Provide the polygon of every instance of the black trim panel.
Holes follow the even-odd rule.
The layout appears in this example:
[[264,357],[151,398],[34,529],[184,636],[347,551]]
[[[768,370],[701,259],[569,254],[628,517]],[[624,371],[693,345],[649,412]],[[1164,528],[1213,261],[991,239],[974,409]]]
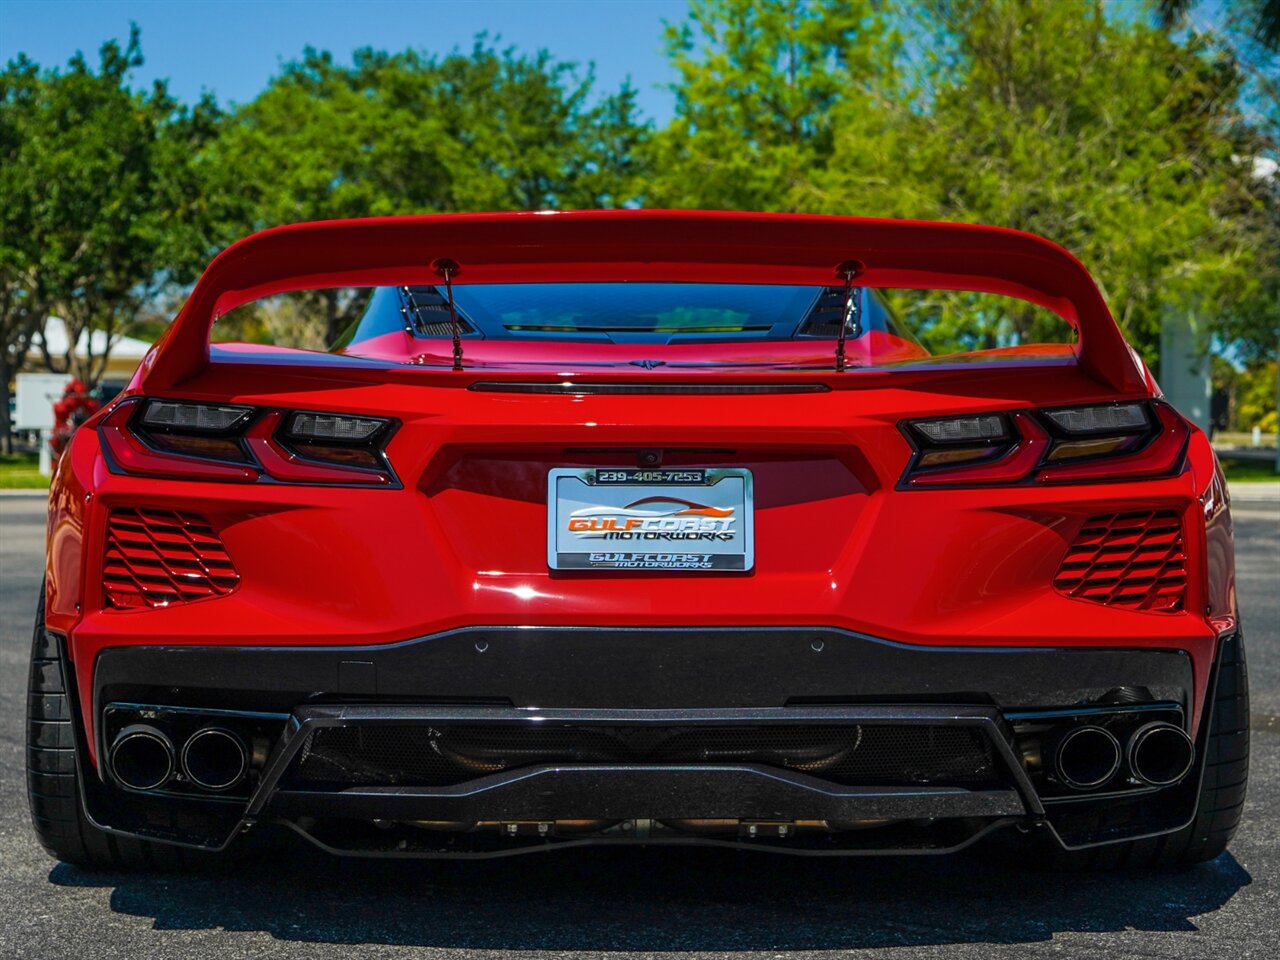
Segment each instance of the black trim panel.
[[[569,710],[361,704],[307,706],[296,711],[247,807],[246,816],[278,815],[441,820],[525,820],[575,818],[665,818],[820,819],[851,820],[885,818],[1013,816],[1044,813],[1025,771],[1014,755],[994,708],[881,706],[643,711]],[[282,789],[280,785],[314,730],[321,728],[409,723],[427,726],[452,722],[481,723],[710,725],[835,724],[917,724],[978,728],[988,738],[1009,787],[997,790],[934,786],[901,788],[844,787],[798,772],[754,765],[540,765],[496,773],[450,787],[352,787],[335,791]]]
[[[629,709],[732,708],[867,702],[992,704],[1010,710],[1089,704],[1119,686],[1145,686],[1155,699],[1173,701],[1188,709],[1194,679],[1186,651],[1125,648],[911,646],[826,627],[708,628],[473,627],[390,644],[316,647],[179,645],[114,647],[100,653],[95,670],[95,709],[113,700],[287,711],[318,696],[444,703],[464,701],[530,707]],[[145,694],[162,689],[170,692],[159,701]]]

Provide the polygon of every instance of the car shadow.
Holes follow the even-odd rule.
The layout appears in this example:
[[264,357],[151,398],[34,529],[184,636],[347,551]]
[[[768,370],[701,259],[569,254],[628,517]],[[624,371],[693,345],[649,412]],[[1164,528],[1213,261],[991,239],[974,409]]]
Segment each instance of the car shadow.
[[375,944],[482,950],[698,951],[821,950],[976,943],[1011,944],[1043,942],[1062,932],[1193,931],[1195,917],[1218,909],[1253,879],[1229,853],[1189,871],[1104,874],[1059,874],[1029,870],[985,846],[954,856],[885,859],[797,858],[711,849],[586,849],[489,861],[442,862],[333,859],[299,846],[251,852],[226,868],[187,876],[103,874],[60,864],[50,872],[50,882],[66,887],[111,887],[110,905],[117,913],[151,919],[156,930],[262,931],[282,940],[331,944]]

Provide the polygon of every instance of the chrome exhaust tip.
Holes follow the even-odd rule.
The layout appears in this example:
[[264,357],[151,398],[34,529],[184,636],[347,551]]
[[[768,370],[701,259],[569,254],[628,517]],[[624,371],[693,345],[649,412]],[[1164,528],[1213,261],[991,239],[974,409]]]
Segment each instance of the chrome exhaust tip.
[[1080,725],[1070,729],[1058,740],[1054,752],[1054,770],[1059,780],[1071,788],[1079,790],[1090,790],[1098,788],[1112,779],[1119,769],[1122,759],[1121,747],[1116,737],[1106,729],[1095,725]]
[[167,735],[155,727],[143,724],[133,724],[122,729],[114,741],[108,753],[108,765],[114,777],[125,786],[135,790],[150,790],[159,788],[171,778],[175,770],[173,744]]
[[1184,730],[1170,723],[1157,721],[1146,724],[1136,730],[1130,738],[1127,749],[1129,770],[1135,779],[1145,784],[1156,786],[1169,786],[1182,780],[1193,766],[1195,752],[1194,743]]
[[215,727],[205,727],[195,732],[184,744],[181,754],[181,767],[187,779],[201,788],[212,791],[224,791],[238,784],[247,773],[249,763],[248,752],[242,740],[235,734],[223,728]]

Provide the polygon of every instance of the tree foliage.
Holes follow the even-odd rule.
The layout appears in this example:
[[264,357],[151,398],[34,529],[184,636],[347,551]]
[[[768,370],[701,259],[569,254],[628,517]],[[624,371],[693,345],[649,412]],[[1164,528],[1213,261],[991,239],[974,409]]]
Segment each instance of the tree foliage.
[[[171,98],[162,82],[144,93],[131,90],[128,72],[142,62],[136,28],[125,46],[112,41],[103,44],[96,69],[79,53],[63,69],[43,70],[21,55],[0,72],[0,270],[0,306],[4,333],[3,412],[7,426],[9,374],[33,343],[42,350],[46,367],[93,382],[101,375],[107,357],[91,353],[78,355],[74,344],[90,329],[105,332],[108,342],[131,323],[142,304],[165,284],[188,282],[201,267],[209,246],[205,236],[205,209],[210,205],[188,160],[216,131],[217,110],[209,100],[187,109]],[[44,320],[54,314],[66,324],[69,348],[54,355],[43,340]]]
[[1280,427],[1277,417],[1277,361],[1271,361],[1254,364],[1241,373],[1235,424],[1240,430],[1251,430],[1256,427],[1265,433],[1275,433]]
[[[1254,178],[1252,158],[1273,147],[1239,112],[1242,71],[1229,55],[1196,35],[1180,40],[1142,19],[1109,19],[1098,4],[1057,0],[926,0],[915,19],[862,0],[693,0],[689,24],[668,27],[669,52],[679,73],[676,120],[653,141],[659,178],[650,197],[678,205],[917,217],[994,223],[1041,233],[1075,252],[1093,272],[1124,329],[1152,364],[1157,360],[1160,324],[1171,313],[1192,314],[1207,329],[1254,353],[1275,351],[1276,182]],[[966,349],[1061,336],[1061,326],[1036,307],[996,298],[937,293],[896,298],[937,349]]]
[[654,139],[654,179],[645,197],[647,204],[661,206],[761,210],[793,210],[809,204],[803,188],[828,168],[841,127],[836,115],[842,104],[889,94],[893,78],[897,39],[871,0],[824,0],[820,3],[786,0],[694,0],[687,23],[666,26],[666,51],[677,71],[675,120]]
[[[1164,320],[1187,315],[1238,364],[1264,368],[1280,341],[1280,176],[1260,176],[1280,137],[1274,53],[1274,0],[1224,0],[1215,30],[1203,28],[1201,4],[1156,0],[1120,8],[1086,0],[691,0],[688,17],[664,30],[674,74],[675,116],[659,130],[637,113],[634,90],[597,91],[591,74],[543,52],[526,55],[479,37],[469,51],[358,51],[348,63],[311,48],[283,67],[256,98],[224,113],[209,98],[188,107],[174,101],[163,85],[134,91],[128,74],[142,60],[138,38],[104,45],[94,67],[78,55],[63,69],[43,70],[21,55],[0,72],[0,317],[4,336],[2,383],[54,312],[68,319],[74,335],[90,327],[112,332],[169,308],[163,293],[181,289],[218,248],[256,229],[300,220],[448,211],[645,206],[800,211],[989,222],[1033,231],[1061,243],[1086,262],[1128,335],[1153,364]],[[1045,312],[1011,300],[946,292],[894,296],[934,349],[959,350],[1062,337],[1068,330]],[[318,346],[331,341],[363,305],[349,290],[274,301],[221,320],[222,334]],[[101,358],[49,357],[49,365],[94,377]]]
[[[635,114],[634,91],[626,87],[593,103],[590,98],[592,78],[542,52],[531,56],[496,49],[480,37],[471,51],[439,57],[411,50],[395,54],[365,49],[356,53],[350,66],[338,63],[329,53],[308,49],[300,60],[287,64],[261,95],[234,113],[204,159],[217,181],[213,188],[238,198],[230,233],[241,234],[282,222],[416,213],[613,206],[634,198],[637,147],[647,134]],[[362,307],[363,299],[328,290],[311,299],[324,324],[326,342],[331,342]]]
[[1050,237],[1078,255],[1093,272],[1127,334],[1154,366],[1161,323],[1170,313],[1189,314],[1202,323],[1240,311],[1254,288],[1254,278],[1274,267],[1260,233],[1266,210],[1255,190],[1252,155],[1263,147],[1241,124],[1236,104],[1242,78],[1234,62],[1207,49],[1197,37],[1182,43],[1141,21],[1115,22],[1103,17],[1100,7],[1043,0],[931,0],[936,48],[952,54],[937,68],[933,119],[948,145],[940,183],[942,205],[949,215],[1018,227]]

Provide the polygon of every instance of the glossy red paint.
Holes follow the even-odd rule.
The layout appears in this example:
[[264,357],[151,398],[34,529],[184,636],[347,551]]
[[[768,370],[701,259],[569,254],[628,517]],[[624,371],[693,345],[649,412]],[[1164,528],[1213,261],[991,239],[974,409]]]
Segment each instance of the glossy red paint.
[[[58,468],[51,496],[47,607],[49,627],[68,636],[86,723],[92,730],[92,671],[102,649],[129,644],[317,645],[387,643],[468,625],[795,625],[839,627],[907,644],[958,646],[1099,646],[1186,650],[1194,663],[1197,723],[1218,637],[1235,618],[1229,523],[1207,439],[1180,419],[1165,425],[1186,435],[1181,454],[1156,476],[1116,478],[1103,469],[1074,483],[1021,481],[899,490],[912,451],[899,425],[908,419],[1000,411],[1024,423],[1035,408],[1153,398],[1154,387],[1134,360],[1082,267],[1055,246],[1024,235],[984,228],[795,217],[627,214],[426,218],[281,228],[233,247],[216,260],[173,329],[143,365],[128,394],[395,418],[401,423],[386,450],[402,486],[394,489],[265,481],[247,483],[129,473],[120,464],[117,405],[80,430]],[[826,368],[602,369],[571,358],[562,370],[534,370],[496,352],[462,372],[407,362],[399,347],[365,358],[236,347],[206,351],[207,319],[215,308],[305,280],[380,282],[446,252],[463,265],[459,283],[522,277],[788,278],[828,284],[825,265],[858,256],[877,280],[1016,291],[1075,316],[1081,348],[1021,350],[989,362],[958,360],[833,372]],[[747,574],[549,572],[546,562],[546,483],[551,467],[634,465],[638,447],[665,450],[664,466],[746,466],[754,472],[757,566]],[[111,610],[103,599],[103,548],[106,518],[113,505],[199,512],[222,541],[241,579],[229,595],[155,609]],[[1185,610],[1152,613],[1069,598],[1052,586],[1066,551],[1089,517],[1132,510],[1173,511],[1182,519],[1189,574]],[[468,390],[478,381],[586,379],[650,383],[663,380],[822,383],[826,393],[668,396],[515,395]],[[302,278],[287,272],[313,259],[313,273]],[[494,240],[503,223],[515,232],[510,240]]]
[[214,318],[240,304],[275,293],[305,288],[436,283],[440,278],[431,265],[444,258],[459,264],[454,284],[556,281],[677,281],[830,285],[843,279],[840,269],[852,259],[862,267],[857,280],[861,286],[982,291],[1029,300],[1058,314],[1077,331],[1076,361],[1094,378],[1116,390],[1141,389],[1144,377],[1086,269],[1063,248],[1032,234],[989,226],[865,218],[693,211],[615,210],[374,218],[299,224],[262,231],[228,248],[211,263],[161,344],[142,363],[143,386],[152,393],[168,390],[204,369],[209,360],[209,334]]

